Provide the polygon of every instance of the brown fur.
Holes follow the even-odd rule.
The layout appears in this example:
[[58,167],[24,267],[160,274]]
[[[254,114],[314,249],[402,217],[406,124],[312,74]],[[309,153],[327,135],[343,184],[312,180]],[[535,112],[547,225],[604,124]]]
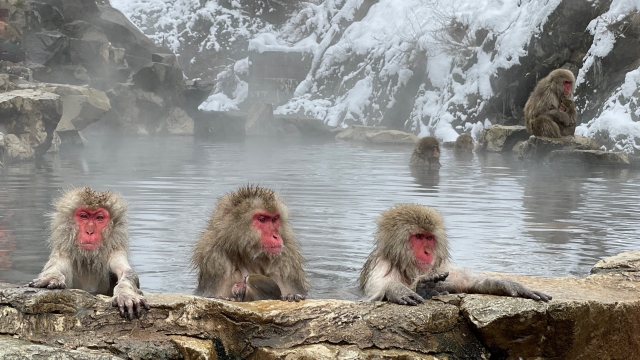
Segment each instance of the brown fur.
[[[247,185],[224,195],[220,198],[204,232],[200,236],[194,249],[191,261],[192,265],[198,272],[198,280],[197,295],[230,298],[233,284],[242,281],[246,274],[241,273],[246,270],[250,274],[262,274],[275,280],[281,287],[285,293],[289,290],[299,294],[306,294],[310,287],[302,267],[305,262],[300,253],[300,246],[289,223],[287,206],[273,190],[253,185]],[[278,255],[268,255],[262,251],[259,232],[252,227],[252,216],[258,209],[272,213],[280,213],[280,233],[283,243],[282,252]]]
[[434,157],[434,152],[437,148],[438,153],[440,152],[440,148],[438,140],[434,137],[424,137],[419,140],[411,156],[410,165],[415,166],[422,166],[434,168],[435,167],[440,167],[439,157]]
[[[442,216],[435,209],[415,204],[398,204],[380,215],[377,221],[377,231],[375,237],[375,246],[364,265],[359,278],[360,288],[369,300],[384,300],[405,305],[416,305],[425,300],[415,292],[420,282],[422,292],[431,296],[441,294],[462,292],[514,296],[518,296],[538,300],[548,301],[551,297],[542,293],[531,290],[512,280],[473,275],[466,270],[457,268],[451,264],[448,243]],[[435,236],[435,248],[433,252],[433,261],[429,269],[423,270],[416,266],[414,253],[409,242],[410,235],[427,231]],[[441,281],[433,281],[437,277]]]
[[[574,135],[576,126],[577,114],[573,100],[573,95],[575,88],[575,77],[571,71],[564,69],[556,69],[546,77],[540,80],[534,89],[525,105],[524,110],[525,125],[529,133],[536,136],[541,136],[553,138],[558,138],[562,136]],[[571,93],[567,96],[564,94],[563,83],[566,79],[572,82]]]
[[[416,204],[398,204],[380,215],[377,220],[377,231],[375,237],[375,246],[368,258],[360,274],[359,281],[361,289],[365,288],[365,283],[369,280],[371,272],[379,260],[387,260],[394,269],[398,270],[402,277],[402,282],[409,285],[420,275],[436,273],[449,261],[450,256],[447,238],[442,217],[439,212],[432,208]],[[410,234],[424,231],[429,232],[435,235],[436,241],[433,265],[429,271],[420,271],[414,264],[414,257],[408,241]]]
[[466,134],[461,134],[456,140],[454,146],[454,151],[462,153],[463,152],[472,152],[474,148],[474,144],[473,139],[470,135]]
[[255,274],[251,274],[245,278],[244,285],[244,291],[240,291],[238,294],[234,294],[236,301],[244,301],[275,300],[279,300],[283,297],[281,291],[277,283],[270,278],[266,276]]
[[[88,187],[71,188],[53,203],[56,212],[51,214],[50,235],[48,242],[53,253],[61,253],[67,255],[79,275],[89,271],[102,274],[102,278],[109,279],[108,259],[114,251],[121,250],[129,254],[129,243],[128,222],[126,216],[128,205],[117,193],[109,191],[97,192]],[[105,208],[110,213],[110,222],[103,230],[103,240],[98,251],[86,251],[77,246],[76,239],[78,227],[74,219],[74,211],[80,207],[84,207],[94,210],[99,207]],[[73,284],[66,284],[71,288]],[[114,290],[111,284],[110,291]]]
[[[67,288],[80,289],[93,293],[113,296],[112,305],[119,307],[120,314],[131,319],[135,316],[140,317],[143,308],[149,309],[149,305],[140,290],[138,277],[129,265],[128,227],[126,216],[128,205],[119,195],[111,191],[97,192],[87,187],[70,189],[54,202],[55,211],[51,216],[51,235],[48,240],[51,250],[51,254],[38,278],[32,281],[29,286],[38,288],[61,289]],[[94,210],[99,207],[106,209],[109,213],[109,222],[102,230],[102,241],[96,250],[91,251],[80,248],[77,242],[79,227],[74,217],[75,210],[82,207]]]

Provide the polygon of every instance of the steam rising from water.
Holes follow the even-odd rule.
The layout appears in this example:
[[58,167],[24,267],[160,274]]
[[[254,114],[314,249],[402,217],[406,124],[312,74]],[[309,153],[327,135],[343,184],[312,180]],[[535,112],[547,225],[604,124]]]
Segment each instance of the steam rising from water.
[[37,275],[47,259],[45,214],[52,210],[51,201],[70,185],[89,185],[99,190],[112,189],[119,191],[130,203],[132,265],[140,275],[142,289],[149,292],[194,292],[196,274],[189,269],[190,252],[198,235],[202,231],[218,197],[249,182],[277,189],[287,201],[293,226],[302,244],[302,251],[308,262],[307,270],[313,287],[310,297],[356,299],[356,281],[361,267],[371,249],[376,216],[397,202],[413,202],[434,206],[443,214],[451,241],[454,263],[480,271],[499,271],[540,276],[585,276],[599,258],[635,248],[640,229],[638,204],[640,199],[639,172],[610,169],[525,169],[514,157],[495,155],[455,158],[449,150],[443,148],[440,173],[412,174],[407,166],[412,148],[378,149],[331,142],[321,143],[301,139],[290,142],[200,143],[189,137],[155,138],[112,138],[89,135],[86,149],[46,155],[45,159],[35,164],[12,165],[5,170],[0,182],[0,281],[26,283]]

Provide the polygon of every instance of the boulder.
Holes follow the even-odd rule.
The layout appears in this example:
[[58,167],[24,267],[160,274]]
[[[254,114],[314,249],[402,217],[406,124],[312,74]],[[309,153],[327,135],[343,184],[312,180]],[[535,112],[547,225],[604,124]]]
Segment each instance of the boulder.
[[374,127],[355,125],[353,125],[341,131],[334,138],[339,141],[360,142],[382,145],[415,145],[418,141],[418,137],[414,134],[396,130],[389,130],[385,127]]
[[[287,135],[287,128],[293,133],[301,135],[301,136],[319,138],[333,138],[336,134],[332,132],[332,128],[319,119],[288,115],[274,115],[275,121],[283,124],[283,130]],[[295,127],[294,131],[291,126]]]
[[629,167],[630,163],[628,156],[626,152],[609,152],[597,150],[554,150],[546,158],[546,163],[561,164],[575,164],[598,165],[618,166]]
[[73,354],[80,359],[89,354],[139,359],[163,358],[274,359],[441,359],[584,359],[628,359],[631,354],[640,354],[640,277],[639,273],[640,250],[603,260],[594,267],[607,270],[584,278],[538,278],[493,273],[488,275],[513,279],[525,285],[552,295],[554,299],[547,303],[505,296],[457,294],[438,296],[418,306],[407,306],[378,302],[357,302],[337,300],[306,300],[301,302],[263,301],[239,303],[182,294],[146,294],[151,309],[139,319],[131,321],[121,318],[108,297],[91,295],[81,290],[48,290],[0,284],[0,332],[12,338],[0,337],[3,350],[10,354],[37,346],[44,353]]
[[252,106],[248,111],[245,126],[245,131],[247,136],[274,136],[278,134],[278,129],[275,124],[272,105],[269,103],[259,102]]
[[524,126],[513,126],[493,125],[483,129],[476,148],[477,151],[495,152],[507,152],[512,151],[514,147],[519,141],[523,141],[529,139],[529,134]]
[[47,66],[70,64],[70,39],[66,36],[57,31],[42,31],[27,35],[24,39],[24,46],[29,60],[35,63]]
[[53,137],[53,133],[57,126],[62,116],[62,101],[59,95],[44,91],[29,89],[17,90],[0,94],[0,123],[6,126],[8,134],[14,134],[25,141],[35,151],[35,155],[39,156],[45,153],[50,147]]
[[23,137],[19,137],[14,134],[6,134],[4,137],[4,149],[5,153],[4,157],[7,162],[18,162],[30,160],[33,160],[35,156],[35,151],[31,146],[28,140]]
[[84,86],[47,84],[44,88],[46,91],[50,91],[61,96],[63,103],[63,112],[62,117],[56,129],[57,132],[70,131],[70,130],[81,131],[89,125],[100,120],[111,107],[110,100],[104,92],[99,90]]
[[169,111],[169,115],[162,121],[158,130],[157,131],[158,134],[183,135],[194,135],[194,120],[190,117],[187,114],[184,110],[180,108],[174,107]]
[[370,132],[365,134],[367,141],[373,144],[384,144],[405,145],[409,145],[414,146],[418,141],[418,137],[414,134],[396,130],[381,130],[383,131]]
[[152,54],[161,52],[162,49],[158,46],[141,31],[121,12],[107,4],[98,5],[99,14],[91,23],[100,28],[106,35],[113,46],[126,49],[124,57],[129,65],[135,72],[152,62]]
[[615,255],[615,256],[604,258],[597,262],[591,270],[591,274],[625,272],[623,271],[640,272],[640,250],[636,250]]
[[171,53],[154,53],[151,58],[153,63],[154,62],[161,63],[169,65],[169,66],[178,68],[180,67],[179,63],[175,54]]
[[594,140],[580,136],[567,136],[560,138],[551,138],[531,136],[520,148],[519,157],[523,158],[524,160],[537,162],[546,161],[548,155],[552,152],[558,150],[597,150],[598,146]]
[[369,141],[366,135],[368,133],[371,134],[377,132],[388,129],[385,127],[372,127],[368,126],[352,125],[336,134],[335,139],[340,141],[363,142]]

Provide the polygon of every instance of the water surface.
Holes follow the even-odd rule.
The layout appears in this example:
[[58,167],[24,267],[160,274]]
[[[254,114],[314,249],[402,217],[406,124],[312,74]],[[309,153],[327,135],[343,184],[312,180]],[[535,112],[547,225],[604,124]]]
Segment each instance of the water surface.
[[201,142],[190,137],[114,138],[88,134],[89,144],[83,149],[47,155],[35,164],[10,165],[0,176],[0,281],[23,284],[36,277],[47,259],[49,251],[44,244],[47,234],[46,214],[52,210],[51,202],[66,187],[88,185],[98,190],[115,189],[130,202],[131,263],[140,276],[143,290],[151,292],[175,292],[192,293],[195,288],[195,274],[189,267],[190,252],[218,197],[247,183],[255,183],[276,189],[283,195],[290,209],[290,217],[308,263],[306,268],[313,288],[310,297],[356,299],[356,282],[359,271],[371,249],[376,216],[397,202],[411,202],[434,206],[444,215],[455,263],[479,271],[495,271],[541,276],[585,276],[599,258],[637,248],[640,212],[640,172],[623,169],[609,169],[526,167],[515,157],[496,154],[460,158],[443,148],[441,169],[438,173],[413,174],[408,166],[411,148],[376,148],[338,143],[303,140],[268,142],[253,141],[222,143]]

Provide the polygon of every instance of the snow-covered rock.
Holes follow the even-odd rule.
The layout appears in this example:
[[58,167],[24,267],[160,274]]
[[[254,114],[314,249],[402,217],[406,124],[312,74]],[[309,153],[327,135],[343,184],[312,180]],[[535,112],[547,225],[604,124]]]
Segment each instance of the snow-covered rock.
[[638,115],[637,64],[640,54],[639,0],[529,0],[515,1],[463,0],[454,2],[414,0],[320,0],[308,2],[249,1],[113,0],[113,5],[123,10],[139,27],[159,44],[165,43],[178,54],[183,68],[186,63],[192,75],[216,80],[216,86],[204,108],[210,110],[238,110],[248,98],[247,59],[249,48],[307,49],[312,55],[310,70],[295,90],[293,98],[275,110],[275,114],[297,114],[317,118],[332,126],[365,125],[386,126],[392,129],[408,131],[420,136],[434,135],[442,141],[452,141],[462,132],[470,133],[476,141],[484,124],[523,125],[522,109],[536,82],[554,69],[562,67],[572,70],[577,76],[576,103],[580,112],[578,134],[597,138],[600,146],[635,152]]

